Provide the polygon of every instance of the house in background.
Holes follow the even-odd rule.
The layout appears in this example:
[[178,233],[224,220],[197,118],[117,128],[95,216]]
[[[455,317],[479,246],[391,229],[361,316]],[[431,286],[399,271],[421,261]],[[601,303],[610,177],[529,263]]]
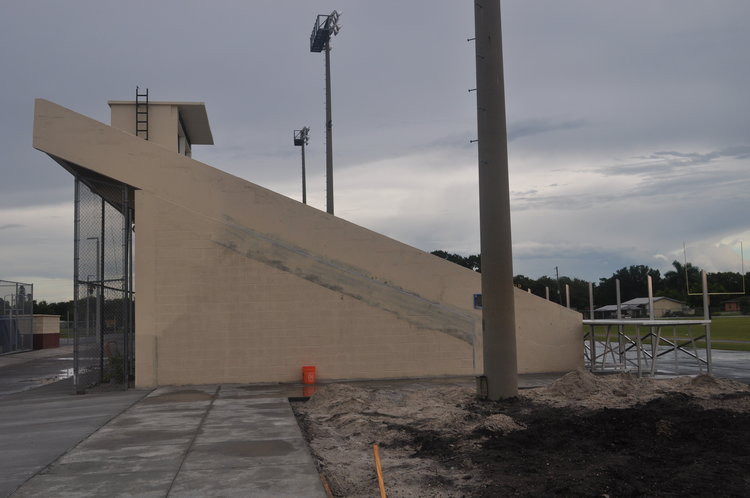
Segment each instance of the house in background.
[[[594,315],[596,319],[617,319],[617,305],[606,305],[594,310]],[[640,308],[636,305],[626,305],[625,303],[621,303],[620,307],[621,313],[623,318],[633,318],[640,314]]]
[[[683,313],[687,314],[689,310],[683,302],[667,297],[654,297],[654,318],[661,318]],[[649,297],[640,297],[623,302],[620,307],[623,318],[637,318],[641,319],[650,317],[649,302]],[[595,309],[595,314],[596,318],[605,319],[615,319],[617,316],[617,304],[613,305],[608,305]]]
[[[314,365],[321,380],[476,375],[483,371],[481,311],[474,309],[473,296],[481,292],[479,274],[192,159],[189,153],[196,144],[213,142],[203,103],[151,102],[111,101],[112,127],[45,100],[36,100],[33,146],[47,154],[76,178],[75,277],[79,371],[76,376],[77,388],[99,382],[134,377],[136,386],[299,381],[302,366]],[[519,373],[570,371],[583,364],[580,314],[516,288],[515,305]],[[147,135],[138,129],[147,120]]]
[[744,299],[749,299],[746,297],[740,297],[736,298],[727,300],[722,303],[722,311],[727,312],[741,312],[741,301]]

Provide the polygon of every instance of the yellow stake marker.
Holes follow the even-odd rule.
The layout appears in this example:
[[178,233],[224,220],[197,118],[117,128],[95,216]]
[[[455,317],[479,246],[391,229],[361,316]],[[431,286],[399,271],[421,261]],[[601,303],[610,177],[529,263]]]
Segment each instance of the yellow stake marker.
[[378,481],[380,493],[380,498],[387,498],[384,483],[381,465],[379,453],[379,449],[377,444],[373,444],[373,451],[375,459],[377,476],[378,477]]

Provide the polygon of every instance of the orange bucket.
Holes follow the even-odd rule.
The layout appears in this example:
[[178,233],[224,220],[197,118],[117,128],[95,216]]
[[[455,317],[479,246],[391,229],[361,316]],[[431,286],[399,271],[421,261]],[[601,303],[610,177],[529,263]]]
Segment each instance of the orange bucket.
[[316,366],[302,366],[302,380],[303,384],[315,384],[316,380]]

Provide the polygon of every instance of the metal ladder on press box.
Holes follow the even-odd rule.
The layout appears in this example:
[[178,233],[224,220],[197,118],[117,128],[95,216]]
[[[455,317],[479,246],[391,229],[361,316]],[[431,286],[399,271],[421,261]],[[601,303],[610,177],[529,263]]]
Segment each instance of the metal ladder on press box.
[[148,115],[149,105],[148,107],[149,100],[148,93],[148,89],[145,89],[145,93],[141,93],[138,86],[136,86],[136,136],[142,137],[146,140],[149,140],[149,133],[148,126],[149,122]]

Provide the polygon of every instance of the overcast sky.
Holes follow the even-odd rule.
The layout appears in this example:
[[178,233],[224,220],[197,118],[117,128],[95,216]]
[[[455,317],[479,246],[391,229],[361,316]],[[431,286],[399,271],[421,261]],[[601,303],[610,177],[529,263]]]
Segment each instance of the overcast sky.
[[[108,99],[133,100],[136,85],[149,88],[151,100],[205,101],[216,145],[194,147],[192,157],[295,199],[301,199],[299,148],[292,145],[292,130],[308,125],[311,131],[307,156],[309,205],[325,210],[324,56],[309,52],[309,37],[315,16],[340,9],[342,30],[332,43],[332,78],[336,215],[428,251],[439,249],[466,254],[479,252],[476,138],[474,80],[473,2],[456,0],[212,1],[3,0],[0,4],[0,124],[3,155],[0,161],[0,279],[33,282],[37,299],[52,301],[72,298],[73,177],[32,145],[33,98],[42,97],[109,124]],[[633,0],[625,3],[596,0],[507,0],[502,3],[515,273],[537,278],[555,273],[596,281],[631,263],[667,270],[687,243],[688,259],[710,271],[740,271],[739,241],[750,254],[750,8],[748,0]]]

